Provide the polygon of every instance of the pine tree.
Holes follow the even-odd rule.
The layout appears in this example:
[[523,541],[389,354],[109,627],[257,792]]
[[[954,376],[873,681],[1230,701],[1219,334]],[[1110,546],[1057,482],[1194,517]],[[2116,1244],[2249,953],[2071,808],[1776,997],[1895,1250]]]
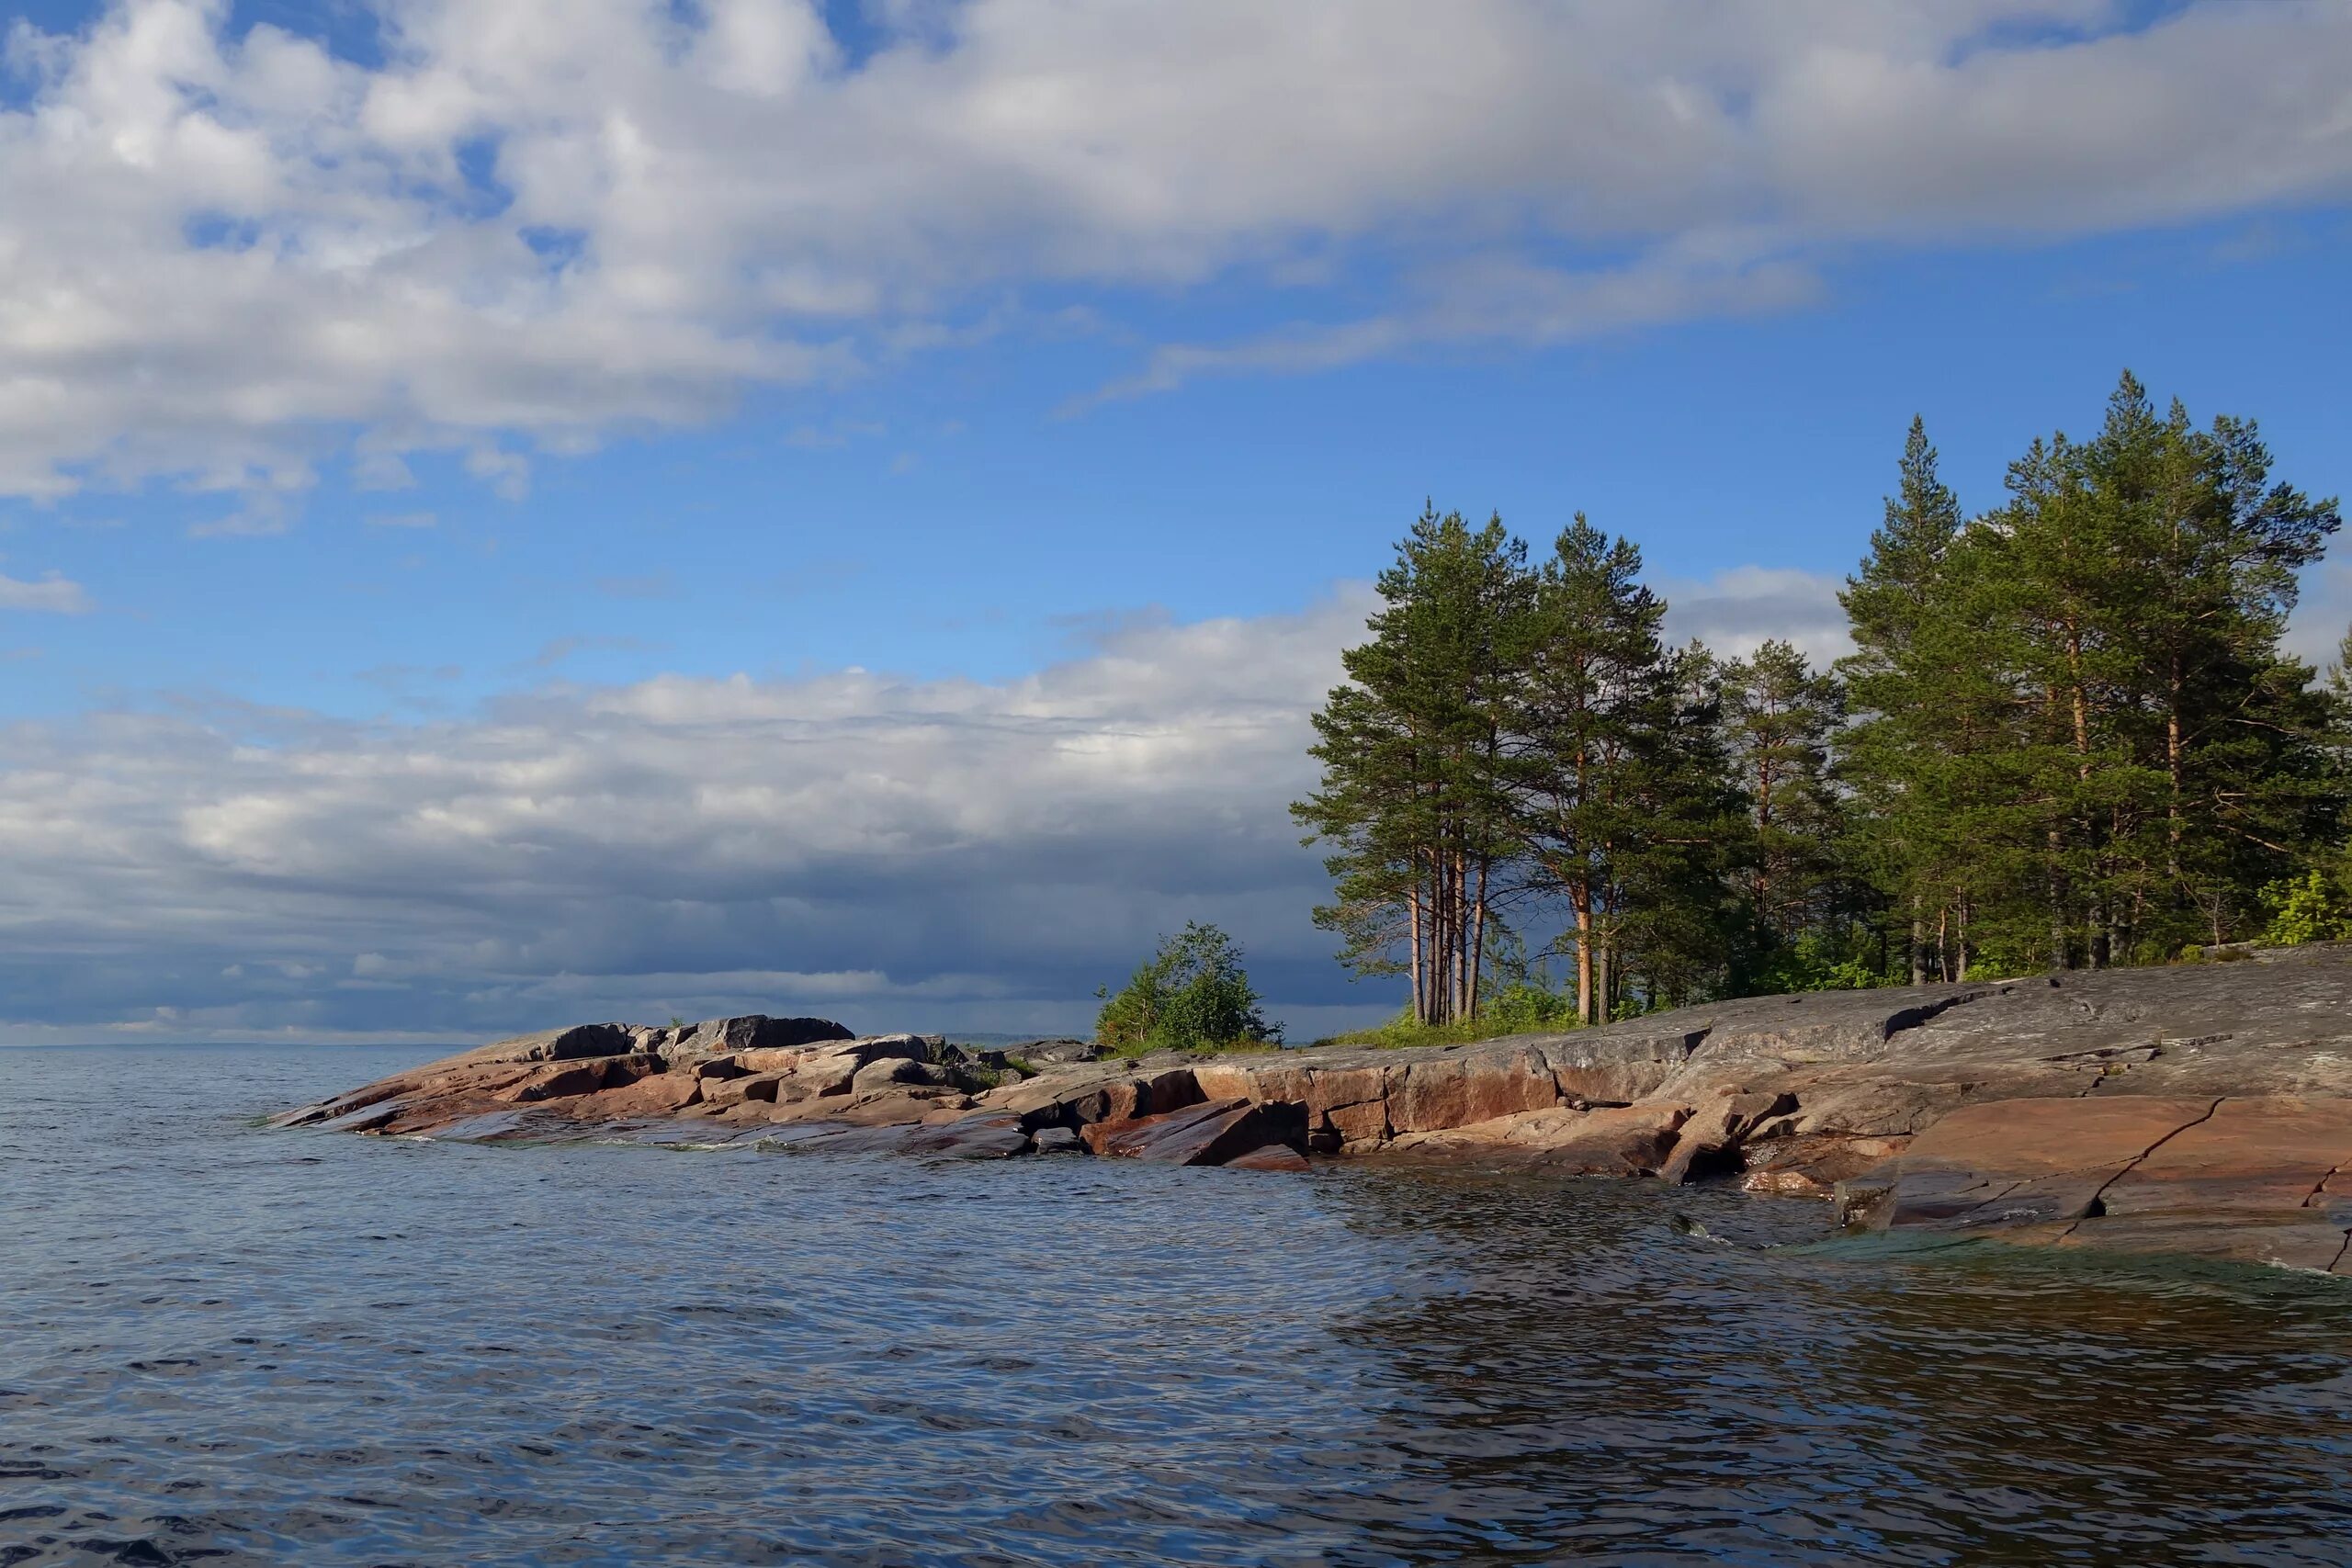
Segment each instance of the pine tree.
[[1841,812],[1830,778],[1830,748],[1842,716],[1845,696],[1834,678],[1813,671],[1802,652],[1785,641],[1769,638],[1749,658],[1724,664],[1721,679],[1721,723],[1728,763],[1746,809],[1736,863],[1747,911],[1750,964],[1792,945],[1802,932],[1827,919],[1829,888],[1837,876]]
[[1604,1020],[1618,978],[1611,965],[1623,950],[1629,887],[1654,875],[1642,859],[1657,842],[1656,810],[1660,785],[1671,776],[1678,709],[1678,668],[1659,640],[1665,604],[1639,581],[1641,553],[1624,538],[1611,539],[1578,513],[1537,572],[1512,776],[1521,796],[1520,820],[1537,887],[1564,903],[1573,928],[1578,1018],[1589,1023]]
[[1900,466],[1898,491],[1885,500],[1882,525],[1872,533],[1870,554],[1841,594],[1856,649],[1837,666],[1857,718],[1840,740],[1859,819],[1871,825],[1849,840],[1857,861],[1907,917],[1907,964],[1914,985],[1928,978],[1927,918],[1932,908],[1941,928],[1965,895],[1951,878],[1950,817],[1936,774],[1938,741],[1952,733],[1953,681],[1965,673],[1948,660],[1957,628],[1945,617],[1951,589],[1946,565],[1962,525],[1959,500],[1939,477],[1937,451],[1928,439],[1923,419],[1914,415]]
[[1291,809],[1311,837],[1329,845],[1338,898],[1314,917],[1342,938],[1342,957],[1359,975],[1408,974],[1415,1019],[1431,1024],[1476,1015],[1486,942],[1512,844],[1511,805],[1502,776],[1505,728],[1513,711],[1528,591],[1524,545],[1508,536],[1498,517],[1475,530],[1460,515],[1425,509],[1377,583],[1385,604],[1368,621],[1372,640],[1342,655],[1347,682],[1315,717],[1322,787]]

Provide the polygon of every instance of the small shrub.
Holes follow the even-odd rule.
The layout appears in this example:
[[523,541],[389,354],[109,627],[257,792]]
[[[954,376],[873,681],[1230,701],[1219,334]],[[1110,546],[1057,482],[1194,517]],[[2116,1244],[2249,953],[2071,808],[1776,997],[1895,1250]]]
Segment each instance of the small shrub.
[[1283,1027],[1263,1018],[1259,998],[1242,967],[1239,944],[1216,926],[1189,921],[1183,931],[1163,941],[1155,954],[1137,968],[1125,987],[1115,995],[1097,991],[1106,998],[1096,1021],[1096,1039],[1105,1048],[1129,1056],[1155,1050],[1200,1051],[1279,1043]]
[[[2262,939],[2270,945],[2298,945],[2313,942],[2338,941],[2352,937],[2352,913],[2342,895],[2320,869],[2313,868],[2301,878],[2275,882],[2264,887],[2259,897],[2272,917]],[[2223,953],[2217,950],[2211,956],[2222,957]]]

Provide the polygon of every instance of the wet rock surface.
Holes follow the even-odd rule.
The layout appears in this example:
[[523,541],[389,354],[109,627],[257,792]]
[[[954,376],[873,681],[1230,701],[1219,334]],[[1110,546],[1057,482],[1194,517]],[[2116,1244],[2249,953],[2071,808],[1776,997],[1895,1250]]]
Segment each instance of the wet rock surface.
[[2182,1253],[2352,1274],[2352,951],[2332,946],[2270,952],[2245,962],[1947,986],[1738,999],[1584,1031],[1404,1051],[1346,1047],[1203,1056],[1105,1057],[1081,1042],[1036,1042],[1023,1051],[971,1052],[929,1035],[856,1036],[831,1021],[748,1016],[680,1026],[582,1025],[486,1045],[277,1118],[277,1125],[490,1142],[600,1137],[989,1158],[1055,1150],[1168,1163],[1300,1170],[1315,1156],[1518,1161],[1559,1176],[1654,1176],[1674,1183],[1725,1179],[1758,1193],[1833,1198],[1853,1225],[2084,1248]]

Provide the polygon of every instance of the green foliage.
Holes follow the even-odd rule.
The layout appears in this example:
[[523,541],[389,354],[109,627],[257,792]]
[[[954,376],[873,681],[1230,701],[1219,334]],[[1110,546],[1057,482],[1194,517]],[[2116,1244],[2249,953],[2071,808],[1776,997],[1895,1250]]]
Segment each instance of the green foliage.
[[1528,980],[1517,978],[1494,987],[1482,1006],[1480,1020],[1498,1034],[1562,1031],[1578,1026],[1574,995],[1565,995]]
[[2218,945],[2249,933],[2261,887],[2293,874],[2335,838],[2343,794],[2333,734],[2342,709],[2278,644],[2301,568],[2316,559],[2339,522],[2335,506],[2269,480],[2270,457],[2251,423],[2224,416],[2199,431],[2177,403],[2162,415],[2127,373],[2092,439],[2038,439],[2009,470],[2007,503],[1967,525],[1932,480],[1933,452],[1915,424],[1902,493],[1846,598],[1859,650],[1844,665],[1857,717],[1839,747],[1855,825],[1852,855],[1900,923],[1915,976],[1984,972],[1977,954],[2003,972],[2160,960],[2189,942]]
[[[1494,518],[1481,528],[1426,507],[1379,581],[1383,602],[1316,724],[1322,784],[1293,813],[1328,851],[1337,897],[1317,914],[1358,975],[1411,976],[1408,1018],[1363,1037],[1419,1043],[1599,1021],[1715,996],[2017,976],[2045,969],[2167,961],[2193,945],[2213,962],[2260,931],[2281,942],[2352,936],[2352,878],[2339,863],[2352,787],[2352,637],[2325,681],[2280,647],[2299,578],[2341,525],[2336,504],[2277,482],[2256,425],[2226,415],[2200,427],[2124,375],[2091,436],[2036,439],[2010,468],[2003,503],[1972,519],[1939,475],[1937,451],[1915,419],[1869,552],[1842,594],[1855,650],[1827,671],[1782,641],[1728,660],[1664,641],[1665,604],[1642,581],[1641,551],[1577,514],[1537,559]],[[1572,964],[1566,998],[1528,971],[1522,943]]]
[[1815,991],[1865,989],[1895,982],[1883,971],[1871,952],[1871,935],[1866,929],[1857,927],[1839,931],[1815,928],[1803,931],[1792,942],[1776,949],[1751,972],[1751,991],[1763,995]]
[[2279,880],[2265,886],[2259,897],[2270,918],[2261,940],[2272,945],[2290,945],[2352,939],[2352,901],[2346,898],[2343,889],[2316,866],[2299,878]]
[[1510,852],[1510,804],[1501,775],[1505,725],[1526,635],[1525,546],[1509,536],[1498,517],[1475,529],[1459,514],[1425,507],[1378,581],[1384,605],[1367,622],[1372,639],[1341,656],[1347,679],[1314,717],[1321,785],[1290,810],[1313,841],[1327,844],[1336,900],[1314,912],[1317,924],[1340,936],[1342,960],[1359,976],[1408,975],[1414,1017],[1439,1023],[1474,1011],[1487,938],[1502,892],[1491,874]]
[[1259,998],[1241,965],[1241,949],[1229,935],[1215,926],[1190,921],[1182,932],[1163,940],[1154,955],[1141,964],[1120,993],[1097,992],[1107,998],[1098,1015],[1095,1038],[1106,1048],[1130,1055],[1159,1049],[1194,1051],[1280,1042],[1283,1027],[1263,1019]]

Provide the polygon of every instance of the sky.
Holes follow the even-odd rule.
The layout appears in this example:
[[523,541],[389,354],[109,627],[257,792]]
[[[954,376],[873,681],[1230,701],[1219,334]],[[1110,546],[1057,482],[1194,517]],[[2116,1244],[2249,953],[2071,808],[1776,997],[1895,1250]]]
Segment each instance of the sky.
[[[1577,511],[1639,543],[1678,632],[1735,653],[1782,635],[1826,660],[1841,649],[1836,589],[1863,551],[1915,412],[1970,509],[1997,504],[2005,466],[2038,434],[2089,429],[2124,367],[2193,412],[2257,418],[2288,479],[2319,495],[2352,491],[2342,367],[2352,348],[2352,5],[2031,0],[1067,4],[1055,0],[17,0],[0,44],[0,1040],[471,1040],[577,1020],[819,1011],[862,1029],[1078,1030],[1159,935],[1195,918],[1225,924],[1295,1039],[1385,1017],[1399,998],[1342,972],[1308,915],[1325,885],[1283,808],[1313,782],[1306,721],[1371,605],[1369,582],[1426,499],[1547,539]],[[2352,550],[2310,573],[2292,641],[2318,659],[2352,618]]]

